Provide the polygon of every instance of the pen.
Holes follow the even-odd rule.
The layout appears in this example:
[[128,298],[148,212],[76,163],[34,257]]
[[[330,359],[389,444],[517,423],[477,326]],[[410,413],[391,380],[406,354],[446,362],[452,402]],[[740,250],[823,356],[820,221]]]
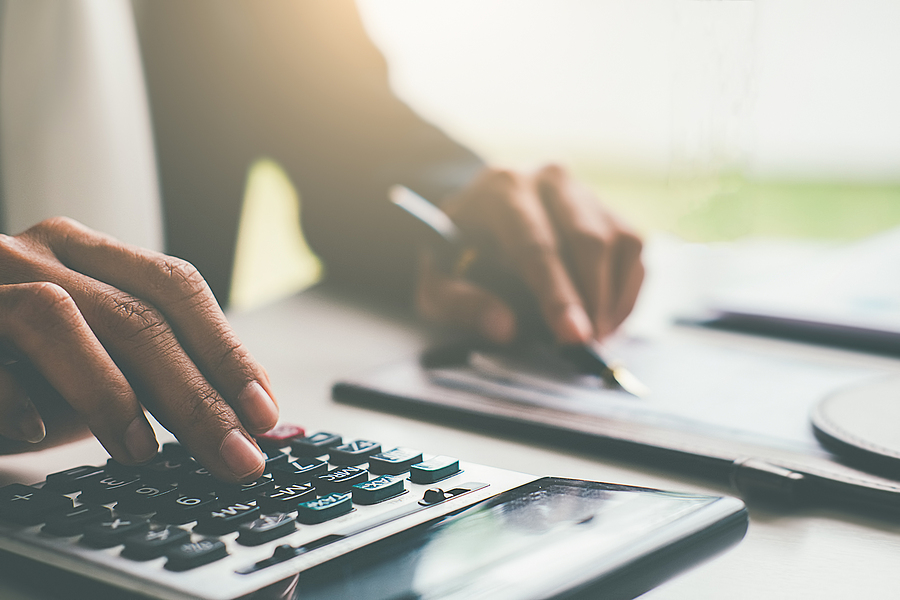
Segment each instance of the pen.
[[[388,194],[391,201],[422,224],[432,240],[439,266],[448,273],[456,277],[464,277],[489,289],[511,305],[514,311],[520,318],[520,330],[542,338],[553,338],[545,324],[537,300],[521,279],[498,265],[491,265],[489,260],[480,255],[476,247],[467,243],[465,237],[448,215],[424,198],[402,185],[393,185]],[[647,394],[647,388],[629,372],[619,365],[612,365],[602,357],[594,344],[567,344],[559,346],[560,355],[581,373],[598,376],[607,387],[621,390],[641,398]]]

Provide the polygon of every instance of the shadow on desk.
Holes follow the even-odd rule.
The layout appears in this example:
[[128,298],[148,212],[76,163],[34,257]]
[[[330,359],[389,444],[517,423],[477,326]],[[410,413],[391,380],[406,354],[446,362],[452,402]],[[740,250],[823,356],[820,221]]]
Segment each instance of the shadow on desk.
[[2,596],[4,600],[147,600],[146,596],[137,595],[75,574],[64,571],[15,555],[0,551],[0,581],[2,581]]

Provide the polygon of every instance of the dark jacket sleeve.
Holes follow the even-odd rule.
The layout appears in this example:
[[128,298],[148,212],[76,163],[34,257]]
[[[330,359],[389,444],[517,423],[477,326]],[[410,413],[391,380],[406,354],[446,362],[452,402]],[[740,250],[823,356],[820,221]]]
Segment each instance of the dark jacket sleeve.
[[155,0],[135,5],[155,130],[161,185],[165,206],[169,252],[193,261],[207,278],[220,300],[224,300],[229,284],[240,205],[247,169],[254,159],[265,156],[281,162],[300,191],[304,231],[312,247],[324,261],[328,281],[408,303],[411,297],[417,238],[415,228],[385,199],[388,186],[400,182],[435,200],[464,184],[482,166],[479,158],[421,119],[391,93],[385,61],[366,35],[352,0]]

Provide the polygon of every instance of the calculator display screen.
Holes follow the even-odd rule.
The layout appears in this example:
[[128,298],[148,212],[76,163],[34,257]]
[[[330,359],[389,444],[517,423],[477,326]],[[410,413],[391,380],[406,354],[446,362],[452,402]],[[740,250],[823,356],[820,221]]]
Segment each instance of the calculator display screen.
[[290,593],[295,600],[348,598],[375,600],[422,598],[519,598],[558,593],[599,572],[613,570],[657,548],[670,538],[663,534],[688,515],[716,501],[713,497],[642,490],[622,486],[561,479],[542,479],[494,497],[457,514],[388,539],[300,575],[298,586]]

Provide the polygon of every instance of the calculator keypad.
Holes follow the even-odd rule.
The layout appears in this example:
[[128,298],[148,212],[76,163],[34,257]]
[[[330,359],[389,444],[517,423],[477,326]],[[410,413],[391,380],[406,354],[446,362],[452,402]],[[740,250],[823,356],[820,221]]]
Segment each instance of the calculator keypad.
[[382,475],[371,480],[355,484],[351,488],[353,502],[357,504],[368,505],[374,504],[399,495],[405,492],[405,480],[400,477],[392,475]]
[[94,466],[80,466],[71,469],[48,475],[43,489],[55,491],[60,494],[67,494],[82,490],[85,481],[92,478],[102,478],[106,473],[103,468]]
[[295,506],[300,503],[315,499],[318,495],[315,487],[310,483],[302,483],[277,487],[260,493],[257,498],[257,502],[264,512],[289,512],[295,509]]
[[237,539],[237,543],[247,546],[254,546],[266,543],[289,534],[296,530],[295,519],[287,514],[277,512],[269,514],[265,514],[254,520],[239,526],[240,533]]
[[189,542],[192,534],[183,528],[169,525],[151,524],[150,528],[125,539],[122,556],[134,560],[150,560],[162,556],[171,548]]
[[[306,436],[298,426],[281,425],[258,440],[267,457],[265,474],[258,480],[242,485],[228,485],[217,480],[178,444],[167,443],[152,462],[138,467],[122,465],[110,459],[104,467],[85,465],[48,475],[43,488],[16,484],[0,488],[0,520],[29,525],[43,523],[42,534],[63,538],[79,537],[73,542],[87,548],[112,549],[121,545],[120,556],[131,561],[147,561],[166,556],[165,569],[185,572],[230,556],[229,544],[235,544],[233,550],[254,548],[354,512],[356,506],[369,507],[401,496],[409,491],[408,481],[432,482],[459,472],[458,461],[439,456],[424,462],[420,451],[398,447],[383,452],[379,442],[359,439],[344,443],[339,434],[322,432]],[[266,555],[273,564],[300,551],[287,543],[281,551]]]
[[367,462],[370,456],[381,452],[381,446],[379,443],[367,440],[355,440],[329,449],[329,460],[332,464],[349,466],[362,464]]
[[221,535],[235,531],[240,524],[258,517],[261,513],[260,509],[255,500],[250,501],[232,502],[210,511],[200,517],[193,530],[200,533]]
[[290,445],[292,454],[299,456],[320,456],[328,453],[328,448],[342,444],[342,437],[336,434],[327,432],[319,432],[310,436],[294,439]]
[[354,485],[368,480],[369,473],[364,469],[357,467],[349,466],[347,467],[340,467],[319,476],[313,481],[316,488],[324,493],[337,492],[347,492]]
[[258,445],[265,451],[276,450],[290,446],[292,442],[305,437],[305,431],[302,427],[292,424],[283,423],[277,425],[269,431],[256,437]]
[[399,475],[408,471],[413,464],[420,463],[423,459],[422,453],[417,450],[401,447],[389,450],[385,452],[373,455],[369,461],[369,467],[372,473],[381,474]]
[[179,544],[167,553],[168,560],[165,566],[168,570],[179,571],[184,571],[204,565],[226,557],[228,554],[226,545],[222,541],[210,539],[203,539],[196,541]]
[[81,540],[83,544],[96,548],[107,548],[122,544],[128,536],[143,532],[151,526],[148,519],[138,516],[114,513],[111,517],[88,524],[84,529],[84,534]]
[[73,508],[72,499],[49,490],[38,489],[31,486],[16,483],[3,487],[0,491],[0,517],[13,522],[24,524],[37,524],[46,521],[54,515]]
[[347,493],[334,492],[320,498],[299,504],[297,519],[300,523],[311,525],[318,524],[339,516],[349,513],[352,509],[351,494]]
[[60,537],[79,535],[83,533],[85,527],[89,524],[112,517],[112,512],[108,507],[95,505],[82,505],[48,519],[41,532]]
[[410,481],[417,484],[431,484],[442,480],[452,476],[460,472],[459,463],[458,459],[445,456],[437,456],[430,459],[410,466]]
[[276,465],[272,470],[271,474],[278,485],[290,485],[308,482],[320,475],[327,473],[329,464],[322,460],[315,458],[299,458],[299,459]]

